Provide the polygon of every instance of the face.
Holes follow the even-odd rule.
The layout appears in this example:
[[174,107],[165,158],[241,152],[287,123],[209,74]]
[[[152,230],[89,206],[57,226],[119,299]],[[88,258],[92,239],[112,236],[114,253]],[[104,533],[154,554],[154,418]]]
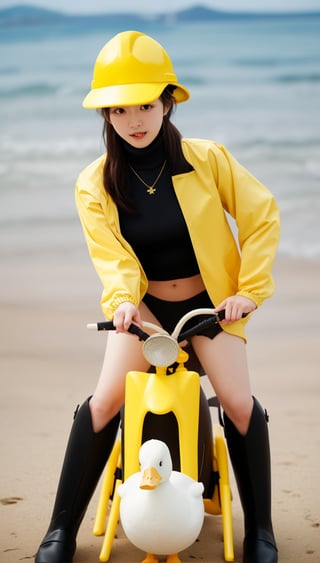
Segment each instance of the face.
[[158,134],[162,125],[164,115],[167,113],[161,100],[158,99],[148,104],[109,108],[109,120],[111,124],[120,137],[131,145],[137,148],[144,148],[151,144]]

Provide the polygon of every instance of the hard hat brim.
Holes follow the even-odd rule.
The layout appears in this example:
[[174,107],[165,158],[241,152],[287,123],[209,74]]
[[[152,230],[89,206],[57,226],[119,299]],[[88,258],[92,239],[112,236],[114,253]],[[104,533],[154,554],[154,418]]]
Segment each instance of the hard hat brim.
[[[85,109],[93,109],[123,106],[147,104],[159,98],[163,91],[169,84],[163,83],[145,83],[141,84],[124,84],[92,89],[84,99],[82,104]],[[189,91],[183,86],[177,83],[173,83],[173,95],[177,103],[181,103],[188,100],[190,96]]]

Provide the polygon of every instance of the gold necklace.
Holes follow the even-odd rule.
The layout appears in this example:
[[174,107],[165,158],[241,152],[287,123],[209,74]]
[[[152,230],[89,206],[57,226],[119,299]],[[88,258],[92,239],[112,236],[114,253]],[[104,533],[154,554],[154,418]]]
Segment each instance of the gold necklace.
[[147,189],[147,193],[150,195],[154,195],[155,191],[156,193],[156,189],[155,187],[161,176],[164,170],[166,164],[166,160],[165,160],[161,168],[159,173],[153,183],[150,185],[145,182],[133,167],[129,164],[130,167],[132,171],[139,180]]

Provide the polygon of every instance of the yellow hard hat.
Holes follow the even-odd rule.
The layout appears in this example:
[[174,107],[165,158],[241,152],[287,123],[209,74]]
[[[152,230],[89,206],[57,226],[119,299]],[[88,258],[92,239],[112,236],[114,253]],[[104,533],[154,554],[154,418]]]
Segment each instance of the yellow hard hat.
[[157,41],[142,33],[135,31],[125,31],[116,35],[102,48],[95,62],[91,90],[83,101],[83,107],[88,109],[145,104],[155,100],[159,97],[167,85],[174,86],[173,95],[177,103],[185,101],[190,97],[188,90],[178,83],[171,60],[165,50]]

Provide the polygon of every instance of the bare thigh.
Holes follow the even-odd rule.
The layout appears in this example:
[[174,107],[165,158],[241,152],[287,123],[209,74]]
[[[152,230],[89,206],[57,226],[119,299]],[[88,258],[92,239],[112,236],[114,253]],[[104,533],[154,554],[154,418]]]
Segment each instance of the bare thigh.
[[197,355],[225,412],[242,434],[246,433],[249,423],[253,405],[246,352],[245,343],[241,338],[222,332],[212,339],[202,336],[193,337],[192,344]]
[[[116,333],[111,331],[108,334],[104,359],[99,379],[95,390],[90,402],[90,408],[94,430],[99,431],[115,416],[123,405],[124,401],[125,387],[125,380],[127,372],[131,370],[138,371],[147,371],[150,366],[143,356],[142,349],[142,344],[136,336],[122,333]],[[142,302],[139,308],[143,320],[159,324],[155,318],[143,302]]]

